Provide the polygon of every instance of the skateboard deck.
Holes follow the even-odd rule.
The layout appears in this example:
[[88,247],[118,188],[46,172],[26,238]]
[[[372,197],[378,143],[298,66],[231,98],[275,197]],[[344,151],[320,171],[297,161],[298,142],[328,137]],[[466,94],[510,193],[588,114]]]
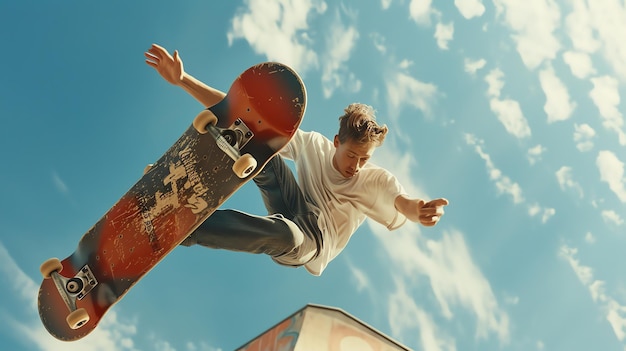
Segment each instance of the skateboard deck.
[[147,273],[190,234],[241,186],[256,175],[277,152],[287,144],[299,126],[306,107],[306,90],[299,76],[287,66],[277,63],[266,62],[253,66],[242,73],[233,83],[222,101],[199,114],[194,122],[174,144],[130,189],[80,240],[75,251],[63,261],[55,258],[43,262],[41,272],[44,277],[38,294],[38,308],[41,320],[48,332],[59,340],[70,341],[80,339],[94,330],[105,313],[117,302]]

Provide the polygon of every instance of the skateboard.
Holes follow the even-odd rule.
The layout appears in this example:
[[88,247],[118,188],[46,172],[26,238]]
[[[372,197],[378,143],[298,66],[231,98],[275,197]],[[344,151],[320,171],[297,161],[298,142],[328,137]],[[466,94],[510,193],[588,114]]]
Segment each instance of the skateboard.
[[105,313],[116,303],[146,274],[187,237],[242,185],[254,177],[277,152],[287,144],[300,125],[306,106],[306,90],[298,74],[286,65],[273,62],[266,62],[251,67],[238,76],[222,101],[198,114],[192,124],[155,164],[145,168],[143,175],[99,221],[82,236],[75,251],[65,259],[50,258],[41,265],[41,273],[44,277],[38,293],[38,308],[41,321],[50,334],[60,340],[69,341],[80,339],[94,330]]

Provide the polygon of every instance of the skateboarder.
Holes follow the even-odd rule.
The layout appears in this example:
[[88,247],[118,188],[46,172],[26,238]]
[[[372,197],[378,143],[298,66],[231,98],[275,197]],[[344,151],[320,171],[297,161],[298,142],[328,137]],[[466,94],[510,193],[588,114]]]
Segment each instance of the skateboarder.
[[[369,105],[355,103],[348,106],[339,120],[339,131],[332,141],[318,133],[298,130],[291,141],[254,179],[260,191],[269,215],[259,216],[235,210],[218,210],[181,244],[187,246],[197,245],[253,253],[264,253],[280,264],[293,267],[304,266],[312,275],[321,275],[327,264],[343,250],[352,235],[368,216],[391,230],[400,227],[407,219],[428,226],[436,226],[449,202],[443,198],[427,201],[409,197],[395,177],[390,172],[369,162],[376,148],[382,144],[388,129],[376,123],[374,111]],[[147,64],[154,68],[166,81],[183,89],[206,107],[213,106],[225,97],[225,93],[206,85],[185,72],[183,63],[177,51],[172,55],[163,47],[153,44],[145,54]],[[284,160],[289,159],[295,162],[298,182]]]

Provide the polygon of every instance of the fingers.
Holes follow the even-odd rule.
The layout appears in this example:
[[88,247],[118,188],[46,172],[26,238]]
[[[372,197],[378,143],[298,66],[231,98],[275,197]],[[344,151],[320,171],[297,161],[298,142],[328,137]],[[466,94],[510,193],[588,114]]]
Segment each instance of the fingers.
[[425,204],[425,206],[430,207],[445,206],[449,204],[449,202],[447,199],[443,198],[437,198],[439,199],[432,200]]
[[148,52],[155,56],[161,58],[165,57],[170,56],[169,52],[164,48],[156,44],[152,44]]
[[425,226],[429,227],[433,226],[437,224],[440,218],[440,216],[423,216],[425,217],[420,217],[420,223]]
[[434,216],[432,215],[440,216],[444,214],[444,207],[442,206],[434,206],[430,205],[426,204],[428,205],[423,206],[420,211],[420,214],[423,215]]
[[159,57],[149,50],[148,51],[144,53],[144,55],[146,58],[145,62],[149,65],[155,68],[157,68],[160,60]]
[[155,58],[151,56],[147,53],[145,53],[146,58],[145,62],[150,66],[155,67],[153,68],[158,68],[158,65],[159,61]]
[[424,213],[422,212],[419,216],[419,218],[420,222],[437,220],[439,218],[443,215],[443,211],[439,213]]
[[169,58],[171,60],[180,61],[177,50],[174,53],[174,59],[166,49],[156,44],[152,44],[152,46],[143,54],[146,58],[146,63],[154,67],[158,67],[158,66],[161,61]]
[[445,212],[444,210],[444,206],[448,206],[449,202],[446,198],[440,198],[428,202],[423,205],[421,209],[419,218],[421,224],[428,227],[436,225]]

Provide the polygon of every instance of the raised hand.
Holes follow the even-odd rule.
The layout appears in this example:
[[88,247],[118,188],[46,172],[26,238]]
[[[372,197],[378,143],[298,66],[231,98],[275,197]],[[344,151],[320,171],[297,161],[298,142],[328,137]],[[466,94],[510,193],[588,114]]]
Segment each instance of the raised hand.
[[146,52],[144,54],[146,58],[146,63],[150,66],[156,69],[159,74],[168,82],[177,86],[181,85],[184,73],[184,68],[182,60],[179,56],[178,51],[174,51],[173,56],[164,48],[156,44],[152,44],[151,48]]

